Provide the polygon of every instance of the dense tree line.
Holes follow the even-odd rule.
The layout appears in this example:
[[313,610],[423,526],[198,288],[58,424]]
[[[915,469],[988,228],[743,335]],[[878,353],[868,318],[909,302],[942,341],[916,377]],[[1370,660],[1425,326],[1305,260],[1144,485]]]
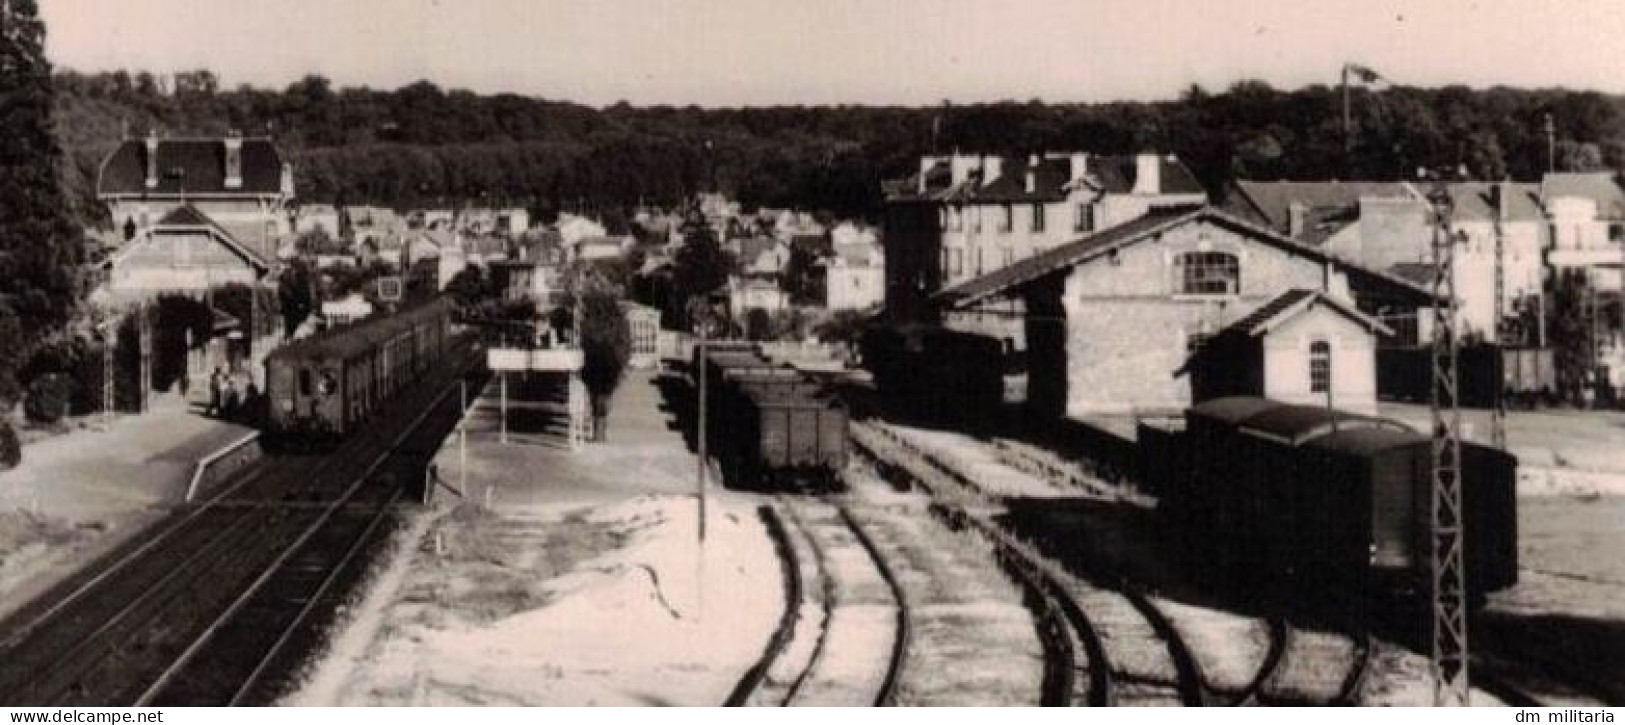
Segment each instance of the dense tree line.
[[1546,115],[1555,121],[1558,166],[1572,170],[1625,166],[1625,97],[1566,90],[1385,87],[1352,91],[1352,133],[1345,137],[1339,88],[1322,84],[1288,92],[1245,80],[1218,94],[1193,86],[1171,101],[1091,104],[1001,103],[920,108],[843,106],[717,109],[619,104],[602,109],[506,94],[481,95],[420,82],[394,90],[335,88],[325,77],[309,76],[279,91],[242,86],[228,90],[207,70],[162,78],[143,73],[58,73],[58,133],[73,157],[68,177],[83,200],[100,159],[122,134],[158,128],[170,134],[272,133],[296,161],[302,198],[402,205],[501,202],[548,208],[620,208],[642,201],[670,204],[699,190],[720,189],[751,205],[797,206],[859,216],[877,213],[880,180],[908,173],[921,153],[956,150],[1023,154],[1042,149],[1081,149],[1113,154],[1153,149],[1178,153],[1211,189],[1238,175],[1257,179],[1404,178],[1420,167],[1466,165],[1475,177],[1533,179],[1547,167]]
[[21,391],[15,373],[38,343],[71,320],[82,289],[83,235],[72,221],[58,172],[63,158],[52,124],[54,97],[52,70],[43,52],[45,32],[34,0],[12,0],[0,6],[0,411],[8,410]]

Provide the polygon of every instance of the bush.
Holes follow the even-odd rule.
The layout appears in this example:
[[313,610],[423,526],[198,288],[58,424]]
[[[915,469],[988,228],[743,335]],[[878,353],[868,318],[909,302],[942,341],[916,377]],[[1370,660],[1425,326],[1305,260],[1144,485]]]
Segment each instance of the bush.
[[8,470],[17,466],[21,461],[21,444],[15,432],[8,422],[0,420],[0,471]]
[[63,373],[50,373],[36,377],[29,385],[24,405],[25,416],[32,422],[46,424],[54,424],[68,414],[73,392],[73,383],[71,378]]

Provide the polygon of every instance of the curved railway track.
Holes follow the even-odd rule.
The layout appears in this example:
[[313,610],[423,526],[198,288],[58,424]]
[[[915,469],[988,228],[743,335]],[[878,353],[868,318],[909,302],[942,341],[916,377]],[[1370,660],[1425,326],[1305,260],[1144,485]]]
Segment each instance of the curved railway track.
[[268,458],[244,471],[223,491],[199,505],[176,513],[152,535],[113,551],[3,623],[8,635],[0,645],[0,703],[22,705],[241,704],[263,696],[265,685],[283,674],[309,627],[355,567],[367,545],[386,524],[415,463],[458,414],[446,404],[472,353],[462,346],[451,356],[460,362],[442,367],[409,393],[387,404],[375,421],[327,456],[301,455]]
[[[949,500],[967,501],[978,508],[991,503],[991,498],[973,482],[881,428],[855,423],[854,441],[859,451],[879,462],[882,473],[898,483],[921,488],[938,500],[945,517],[958,525],[973,527],[994,543],[1002,558],[1026,588],[1039,592],[1046,602],[1042,609],[1059,611],[1067,621],[1068,640],[1081,646],[1088,656],[1088,667],[1071,666],[1082,674],[1083,685],[1074,689],[1085,694],[1081,701],[1096,705],[1164,704],[1202,706],[1209,700],[1200,669],[1180,635],[1148,599],[1134,591],[1101,588],[1058,569],[1031,548],[976,511]],[[1050,647],[1050,657],[1062,658],[1062,646]],[[945,496],[948,488],[960,489],[954,497]],[[874,449],[887,447],[890,457]]]
[[[811,502],[780,495],[774,507],[764,507],[761,512],[785,563],[786,610],[761,659],[746,673],[724,704],[732,706],[755,704],[786,706],[894,705],[910,639],[911,623],[906,594],[877,546],[844,505],[824,498]],[[810,591],[817,591],[818,622],[813,625],[813,641],[802,660],[787,662],[787,650],[802,629],[801,605]],[[863,637],[889,614],[891,619],[889,643],[881,653],[874,640]],[[837,567],[833,559],[844,556],[849,561],[857,553],[868,562],[871,574],[854,575],[854,566]],[[873,677],[876,667],[850,667],[851,662],[880,660],[879,679]],[[776,668],[795,671],[775,681],[769,677]],[[804,580],[808,569],[819,579],[816,590]],[[797,542],[813,557],[804,560]],[[849,537],[859,551],[854,553],[845,538]]]

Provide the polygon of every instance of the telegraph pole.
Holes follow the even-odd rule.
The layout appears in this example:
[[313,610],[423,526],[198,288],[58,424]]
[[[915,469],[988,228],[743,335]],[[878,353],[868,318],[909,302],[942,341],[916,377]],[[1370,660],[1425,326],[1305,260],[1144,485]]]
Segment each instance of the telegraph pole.
[[1434,679],[1436,706],[1466,706],[1469,694],[1466,577],[1463,552],[1464,530],[1461,483],[1457,362],[1458,343],[1456,325],[1457,300],[1453,274],[1456,236],[1451,227],[1452,199],[1441,175],[1429,197],[1435,214],[1434,259],[1431,417],[1433,425],[1431,499],[1431,589],[1432,639],[1431,668]]
[[1496,206],[1493,226],[1494,240],[1494,287],[1492,325],[1491,335],[1494,342],[1494,349],[1498,379],[1493,390],[1492,443],[1497,449],[1505,450],[1507,446],[1506,435],[1506,402],[1504,393],[1506,386],[1506,365],[1505,338],[1502,333],[1502,320],[1505,308],[1504,223],[1507,217],[1508,195],[1511,191],[1510,185],[1503,182],[1496,182]]

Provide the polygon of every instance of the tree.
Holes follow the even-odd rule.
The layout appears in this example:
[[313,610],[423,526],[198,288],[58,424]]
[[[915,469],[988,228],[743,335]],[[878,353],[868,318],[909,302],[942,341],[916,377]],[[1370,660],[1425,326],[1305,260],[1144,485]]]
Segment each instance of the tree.
[[621,381],[631,355],[631,332],[625,313],[616,297],[592,290],[580,298],[580,341],[583,357],[582,380],[590,396],[593,421],[593,441],[604,441],[607,436],[607,418],[611,397]]
[[290,338],[298,328],[315,309],[314,280],[309,265],[305,260],[296,258],[283,270],[278,281],[278,308],[283,319],[283,327],[284,335]]
[[1576,269],[1566,269],[1554,279],[1551,301],[1547,306],[1547,338],[1552,347],[1559,395],[1568,402],[1578,402],[1587,376],[1595,363],[1591,356],[1591,322],[1586,313],[1586,295],[1590,293],[1584,271]]
[[688,309],[692,299],[706,295],[725,285],[733,265],[732,259],[720,245],[714,233],[702,217],[695,212],[685,226],[684,244],[677,252],[673,263],[674,291],[677,297],[677,309]]
[[[2,346],[24,352],[49,333],[59,329],[71,318],[81,291],[81,269],[84,253],[83,236],[71,219],[69,198],[63,192],[60,175],[64,160],[52,127],[55,96],[51,68],[43,49],[45,26],[38,16],[36,0],[10,0],[0,5],[0,267],[0,300],[4,300],[19,329],[17,336],[5,336]],[[0,360],[0,377],[12,378],[16,360]]]

